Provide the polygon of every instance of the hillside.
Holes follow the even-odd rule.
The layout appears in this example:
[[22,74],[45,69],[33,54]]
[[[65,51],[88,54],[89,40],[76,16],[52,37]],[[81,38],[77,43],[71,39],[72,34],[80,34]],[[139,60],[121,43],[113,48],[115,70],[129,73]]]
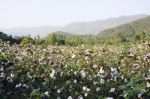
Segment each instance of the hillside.
[[103,31],[98,34],[100,37],[105,37],[103,38],[108,37],[114,37],[120,34],[123,36],[127,37],[131,37],[141,32],[145,32],[146,34],[150,34],[150,16],[147,17],[133,22],[131,22],[127,24],[122,25],[114,28],[108,29],[107,29]]

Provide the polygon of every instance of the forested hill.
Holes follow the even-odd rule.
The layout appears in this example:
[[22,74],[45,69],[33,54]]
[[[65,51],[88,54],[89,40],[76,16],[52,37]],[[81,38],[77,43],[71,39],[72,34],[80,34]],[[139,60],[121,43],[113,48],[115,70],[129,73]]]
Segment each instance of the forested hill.
[[121,25],[117,27],[109,29],[107,29],[99,33],[98,36],[104,38],[111,37],[115,37],[119,35],[121,35],[125,37],[131,37],[136,35],[141,32],[143,32],[149,35],[150,35],[150,16],[147,17],[133,22],[131,22],[127,24]]

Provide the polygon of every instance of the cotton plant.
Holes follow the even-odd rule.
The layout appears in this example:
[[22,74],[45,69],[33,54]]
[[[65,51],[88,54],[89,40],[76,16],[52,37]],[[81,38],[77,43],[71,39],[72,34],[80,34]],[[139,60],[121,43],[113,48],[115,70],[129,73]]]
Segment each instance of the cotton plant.
[[90,46],[79,46],[75,47],[61,46],[46,46],[44,47],[36,45],[25,46],[15,45],[11,45],[11,47],[9,43],[0,44],[0,95],[3,99],[3,97],[14,98],[23,96],[26,98],[32,98],[55,99],[95,99],[99,98],[114,99],[122,97],[123,98],[138,98],[149,97],[150,79],[149,64],[149,45],[144,43],[145,44],[134,44],[128,45],[97,46],[94,45]]

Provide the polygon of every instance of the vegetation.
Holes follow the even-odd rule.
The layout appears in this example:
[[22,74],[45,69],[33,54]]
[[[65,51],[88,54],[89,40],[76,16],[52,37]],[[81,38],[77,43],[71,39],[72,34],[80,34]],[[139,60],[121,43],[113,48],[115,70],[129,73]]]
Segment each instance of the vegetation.
[[[103,43],[98,44],[94,43],[88,44],[83,44],[85,38],[79,39],[78,36],[73,36],[67,37],[54,34],[50,36],[51,40],[50,44],[43,46],[47,40],[41,44],[31,43],[33,40],[28,37],[22,37],[22,40],[20,44],[11,44],[7,42],[1,42],[0,45],[0,95],[2,99],[11,99],[9,98],[18,99],[25,99],[30,98],[41,99],[101,99],[105,98],[124,99],[150,98],[150,67],[150,41],[144,38],[148,37],[142,32],[140,37],[133,42],[125,41],[115,44]],[[67,44],[67,39],[73,38],[75,46],[59,46],[57,45],[59,37],[65,38],[65,44]],[[120,35],[118,39],[123,39]],[[42,40],[39,37],[38,40]],[[76,40],[78,43],[75,43]],[[112,39],[112,41],[116,41]],[[83,42],[79,42],[81,40]]]

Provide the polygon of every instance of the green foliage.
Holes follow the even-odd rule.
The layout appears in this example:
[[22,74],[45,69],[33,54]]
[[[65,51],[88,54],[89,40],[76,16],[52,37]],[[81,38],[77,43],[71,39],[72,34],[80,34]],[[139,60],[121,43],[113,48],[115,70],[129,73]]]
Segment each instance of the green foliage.
[[82,44],[82,40],[81,37],[77,36],[68,36],[67,38],[66,36],[65,42],[66,40],[66,45],[77,45],[75,46],[80,45]]
[[40,96],[41,98],[40,93],[40,88],[36,89],[34,89],[30,95],[31,98],[39,99]]
[[52,45],[56,44],[57,39],[56,34],[53,33],[51,39],[51,43]]
[[57,42],[57,35],[54,33],[50,34],[49,35],[46,39],[46,44],[48,44],[55,45]]
[[120,33],[119,32],[118,37],[120,40],[120,42],[125,42],[126,40],[126,38]]
[[2,32],[0,32],[0,39],[4,40],[5,42],[8,38],[8,36]]
[[21,38],[21,45],[27,45],[33,43],[33,41],[31,37],[29,36],[25,36]]
[[146,36],[145,32],[141,32],[135,35],[135,40],[137,40],[141,41],[141,42],[145,40]]

